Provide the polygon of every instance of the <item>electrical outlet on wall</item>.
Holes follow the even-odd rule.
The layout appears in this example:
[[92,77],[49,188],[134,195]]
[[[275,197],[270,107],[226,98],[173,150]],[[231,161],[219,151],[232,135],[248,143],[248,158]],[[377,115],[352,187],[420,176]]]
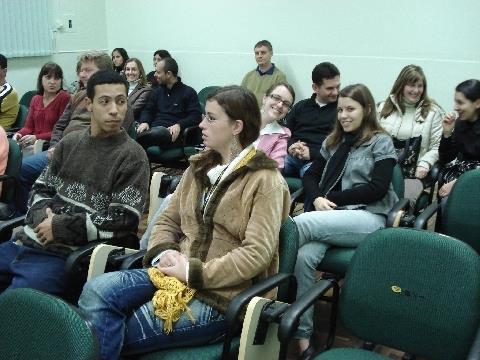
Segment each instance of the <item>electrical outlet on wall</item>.
[[64,14],[63,17],[63,29],[61,29],[65,32],[69,32],[71,33],[76,32],[77,23],[76,22],[76,16],[73,14]]

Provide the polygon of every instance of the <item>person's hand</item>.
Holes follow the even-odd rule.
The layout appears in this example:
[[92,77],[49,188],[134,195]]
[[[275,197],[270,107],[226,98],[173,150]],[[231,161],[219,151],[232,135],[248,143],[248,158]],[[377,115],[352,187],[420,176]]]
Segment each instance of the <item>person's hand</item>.
[[20,133],[15,133],[12,137],[13,140],[17,142],[19,142],[21,140],[22,136]]
[[55,147],[52,147],[48,149],[47,152],[47,158],[50,159],[52,158]]
[[174,277],[186,284],[187,272],[186,274],[187,268],[188,260],[186,256],[178,252],[168,252],[170,253],[163,255],[157,267],[164,275]]
[[163,267],[169,267],[174,265],[177,261],[177,256],[182,254],[179,251],[171,249],[167,250],[165,250],[160,258],[160,259],[156,265],[157,268],[159,269]]
[[54,214],[51,210],[50,208],[46,208],[46,212],[47,216],[40,224],[35,227],[34,232],[35,232],[38,239],[44,245],[49,243],[53,241],[52,220],[54,216]]
[[438,191],[438,195],[443,198],[449,195],[453,187],[453,186],[457,180],[458,179],[455,179],[443,185],[442,186]]
[[147,123],[141,123],[137,128],[137,133],[141,133],[147,130],[149,130],[149,124]]
[[447,114],[446,114],[442,121],[443,132],[443,136],[446,138],[450,137],[453,131],[455,123],[457,117],[457,113],[455,112],[451,112]]
[[417,166],[416,168],[415,177],[418,179],[422,179],[426,177],[429,171],[430,170],[422,166]]
[[179,124],[175,124],[167,128],[168,129],[170,133],[172,138],[172,142],[175,142],[178,137],[180,133],[181,128]]
[[299,148],[301,145],[302,144],[298,141],[290,145],[289,149],[288,147],[288,152],[291,156],[296,157],[298,156],[299,152]]
[[336,204],[327,199],[323,197],[318,197],[314,200],[313,204],[315,208],[315,210],[320,211],[334,210],[337,206]]
[[36,140],[36,136],[34,135],[25,135],[19,140],[22,147],[26,147],[27,146],[32,145],[34,144]]
[[310,152],[309,148],[305,143],[301,143],[301,146],[299,150],[300,154],[299,152],[298,158],[302,160],[310,160]]

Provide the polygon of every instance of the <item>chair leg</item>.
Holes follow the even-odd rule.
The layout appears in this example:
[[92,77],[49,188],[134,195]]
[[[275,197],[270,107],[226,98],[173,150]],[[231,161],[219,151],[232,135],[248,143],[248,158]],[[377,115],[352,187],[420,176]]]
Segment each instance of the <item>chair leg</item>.
[[332,304],[331,307],[330,320],[330,324],[329,331],[326,343],[326,349],[330,349],[334,343],[336,330],[338,311],[339,289],[339,285],[337,281],[334,281],[332,291],[333,291],[331,299]]

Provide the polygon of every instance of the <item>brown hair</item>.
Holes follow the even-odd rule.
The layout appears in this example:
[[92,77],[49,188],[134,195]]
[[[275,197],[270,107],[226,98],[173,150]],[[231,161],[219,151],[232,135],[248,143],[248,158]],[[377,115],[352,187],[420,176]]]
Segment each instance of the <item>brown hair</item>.
[[[359,103],[363,107],[364,115],[359,130],[358,140],[355,143],[355,147],[371,139],[376,134],[385,132],[378,122],[377,117],[374,99],[369,89],[364,84],[353,84],[342,89],[339,94],[339,97],[347,97]],[[344,134],[345,133],[338,119],[334,124],[333,131],[328,136],[326,140],[326,147],[329,149],[335,146],[341,142]]]
[[[403,92],[406,85],[413,84],[418,81],[422,81],[423,85],[423,92],[419,101],[416,106],[423,101],[421,108],[421,114],[425,119],[432,106],[436,105],[435,101],[427,96],[427,84],[425,75],[421,67],[416,65],[411,64],[404,67],[399,74],[391,90],[390,94],[391,96],[392,94],[403,115],[405,112],[405,108]],[[380,114],[380,118],[385,118],[397,110],[395,105],[390,96],[386,100],[384,105]]]
[[242,87],[235,85],[218,88],[215,92],[208,95],[206,101],[215,101],[220,105],[231,120],[243,120],[243,129],[239,136],[239,141],[242,147],[245,148],[259,137],[261,122],[261,116],[258,103],[254,94],[250,91]]
[[124,64],[124,69],[129,62],[135,62],[139,70],[140,75],[139,76],[139,85],[144,86],[147,84],[146,76],[144,68],[142,62],[137,58],[130,58],[126,60]]
[[290,84],[285,81],[281,81],[274,84],[268,88],[265,95],[267,96],[271,95],[274,90],[278,87],[282,86],[286,88],[290,93],[292,96],[292,106],[295,101],[295,92],[293,88]]
[[60,79],[61,81],[60,87],[59,91],[63,89],[63,71],[61,67],[57,64],[52,62],[50,62],[43,65],[39,73],[37,80],[37,94],[42,95],[44,94],[44,89],[42,83],[42,79],[44,75],[47,75],[54,76],[55,79]]

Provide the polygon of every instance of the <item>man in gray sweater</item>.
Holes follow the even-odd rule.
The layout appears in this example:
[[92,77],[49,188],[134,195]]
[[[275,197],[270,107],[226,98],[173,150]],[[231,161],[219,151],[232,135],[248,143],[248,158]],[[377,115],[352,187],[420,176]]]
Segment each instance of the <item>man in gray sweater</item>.
[[50,163],[34,184],[24,228],[11,240],[0,245],[0,292],[8,288],[30,287],[61,296],[66,287],[65,258],[72,250],[93,240],[127,238],[136,233],[147,195],[149,172],[148,160],[144,151],[121,127],[127,110],[127,84],[123,77],[112,71],[98,71],[88,80],[86,105],[91,117],[90,127],[68,134],[57,144]]

